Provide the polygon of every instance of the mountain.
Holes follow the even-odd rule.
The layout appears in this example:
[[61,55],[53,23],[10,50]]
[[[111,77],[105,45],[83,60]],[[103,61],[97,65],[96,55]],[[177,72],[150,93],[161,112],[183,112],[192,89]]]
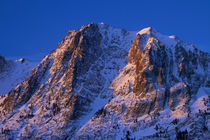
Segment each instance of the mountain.
[[18,84],[15,88],[10,90],[8,94],[0,97],[0,138],[5,139],[104,139],[129,139],[133,138],[148,139],[181,139],[185,138],[194,139],[206,139],[210,138],[209,132],[210,126],[209,108],[210,102],[210,54],[199,50],[195,46],[185,43],[174,36],[169,36],[163,35],[156,30],[150,27],[144,29],[139,32],[130,32],[123,29],[117,29],[102,23],[98,24],[92,23],[82,27],[78,30],[68,32],[65,38],[58,44],[57,48],[48,54],[24,81]]
[[37,62],[33,62],[26,59],[22,58],[15,60],[7,60],[2,56],[0,56],[0,95],[8,93],[10,90],[11,89],[16,87],[16,85],[26,79],[31,73],[32,68],[33,68],[38,64]]

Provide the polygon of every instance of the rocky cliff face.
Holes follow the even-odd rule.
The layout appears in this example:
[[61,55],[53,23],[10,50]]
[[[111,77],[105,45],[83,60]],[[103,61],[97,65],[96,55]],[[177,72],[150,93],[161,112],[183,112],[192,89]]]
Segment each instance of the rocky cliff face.
[[[0,100],[0,125],[1,131],[0,136],[3,138],[16,138],[20,139],[29,138],[35,138],[46,139],[55,137],[61,139],[98,139],[102,138],[106,139],[129,138],[133,137],[140,138],[146,137],[151,139],[157,137],[174,138],[179,136],[186,136],[184,130],[189,131],[188,137],[194,138],[194,136],[202,138],[208,138],[209,120],[208,116],[210,79],[209,70],[210,54],[200,51],[193,46],[187,44],[173,36],[169,37],[161,34],[154,29],[150,28],[144,29],[137,33],[129,32],[122,29],[116,29],[104,24],[88,24],[79,30],[73,31],[69,31],[66,36],[56,49],[46,56],[38,66],[32,70],[32,74],[23,82],[18,85]],[[199,127],[204,128],[201,134],[194,128]],[[188,121],[199,118],[202,123],[195,123],[199,121]]]
[[[198,134],[201,132],[194,132],[195,130],[188,128],[187,123],[189,118],[193,118],[197,115],[206,118],[202,120],[203,126],[198,126],[204,128],[209,125],[209,117],[207,117],[207,108],[209,108],[209,69],[210,55],[201,51],[194,47],[183,42],[172,36],[169,37],[162,35],[152,28],[146,28],[138,33],[133,43],[130,48],[128,55],[129,56],[127,64],[117,78],[112,81],[112,88],[114,91],[114,98],[102,108],[101,112],[94,117],[77,133],[77,137],[82,139],[89,137],[91,138],[107,136],[106,139],[123,137],[132,137],[130,133],[133,132],[133,138],[137,136],[141,138],[144,136],[151,139],[156,137],[171,138],[180,131],[188,130],[188,138],[192,139],[196,137],[204,138],[209,137],[208,130],[204,132],[198,136],[193,135],[196,133]],[[192,107],[195,103],[199,104],[197,109],[200,109],[199,114],[196,114]],[[201,102],[197,103],[200,97],[204,100],[208,100],[208,103]],[[177,119],[182,121],[182,124],[174,123],[172,122]],[[207,86],[204,91],[198,91]],[[197,96],[199,94],[203,94],[203,96]],[[205,105],[205,109],[200,106]],[[175,124],[175,126],[171,126],[171,124]],[[151,136],[147,136],[149,132]]]

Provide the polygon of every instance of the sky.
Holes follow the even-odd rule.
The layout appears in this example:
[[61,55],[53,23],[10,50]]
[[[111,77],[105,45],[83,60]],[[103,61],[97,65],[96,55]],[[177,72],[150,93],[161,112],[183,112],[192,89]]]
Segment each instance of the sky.
[[150,26],[167,35],[176,35],[182,40],[188,43],[193,43],[198,48],[204,51],[210,52],[210,0],[58,0],[0,0],[0,55],[7,57],[35,56],[41,54],[46,54],[56,48],[58,43],[65,37],[67,31],[79,29],[83,25],[93,22],[97,23],[102,22],[118,28],[123,28],[130,31],[137,31]]

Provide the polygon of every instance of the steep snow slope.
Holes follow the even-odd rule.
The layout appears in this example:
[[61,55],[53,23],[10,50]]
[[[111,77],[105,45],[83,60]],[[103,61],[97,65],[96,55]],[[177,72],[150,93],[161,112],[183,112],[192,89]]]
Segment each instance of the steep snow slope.
[[[167,138],[184,137],[205,139],[209,137],[209,124],[208,109],[210,104],[209,93],[210,84],[209,67],[209,54],[198,50],[193,46],[187,44],[173,36],[166,36],[161,34],[151,27],[144,29],[137,33],[114,28],[102,23],[100,24],[88,24],[75,31],[69,31],[66,36],[56,49],[47,55],[26,80],[18,85],[6,95],[2,96],[0,100],[0,138],[27,139],[48,139],[52,138],[63,139],[113,139],[140,138],[155,139],[156,137]],[[185,130],[189,132],[188,136]]]
[[4,70],[1,72],[0,73],[0,95],[8,93],[11,89],[16,87],[16,85],[24,80],[30,75],[32,70],[38,63],[39,62],[33,62],[26,60],[20,59],[15,61],[11,60],[5,60]]

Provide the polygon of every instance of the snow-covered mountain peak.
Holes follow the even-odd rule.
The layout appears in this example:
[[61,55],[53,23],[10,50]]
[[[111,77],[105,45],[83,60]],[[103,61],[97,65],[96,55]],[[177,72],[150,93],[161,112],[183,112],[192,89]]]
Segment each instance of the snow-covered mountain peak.
[[146,45],[146,43],[149,42],[154,42],[152,41],[156,39],[156,41],[161,43],[165,45],[163,46],[169,47],[173,47],[179,42],[181,41],[179,40],[178,39],[178,38],[174,36],[171,36],[165,35],[161,33],[154,28],[150,27],[146,27],[148,28],[145,28],[138,32],[137,35],[139,35],[139,36],[141,40],[140,42],[145,42],[144,45],[145,47]]
[[173,35],[167,35],[163,34],[154,28],[152,27],[149,27],[145,28],[141,30],[137,33],[138,38],[140,41],[142,45],[143,46],[139,48],[143,48],[142,49],[147,46],[148,47],[147,43],[150,43],[155,41],[156,42],[162,45],[164,44],[164,47],[171,48],[175,49],[175,46],[181,46],[188,51],[191,50],[192,52],[195,48],[196,47],[192,44],[189,44],[179,39],[177,36]]
[[15,62],[22,62],[22,63],[26,60],[24,58],[20,58],[15,60],[17,61]]
[[7,60],[3,57],[1,57],[2,61],[0,59],[0,95],[8,93],[11,89],[16,87],[16,85],[23,81],[31,74],[32,70],[39,62],[32,62],[26,59],[22,58],[20,58],[16,60]]
[[[128,139],[132,137],[143,139],[152,139],[157,137],[170,139],[174,139],[179,133],[189,131],[189,137],[192,138],[195,136],[203,138],[208,134],[205,127],[209,127],[209,121],[205,112],[209,103],[208,91],[210,86],[209,65],[209,54],[195,49],[188,49],[186,44],[173,37],[164,35],[152,28],[148,28],[144,29],[138,33],[116,28],[103,23],[92,23],[87,25],[82,26],[81,29],[69,31],[56,49],[49,53],[24,81],[20,83],[6,95],[0,98],[0,138],[27,139],[54,139]],[[17,62],[18,64],[25,65],[26,63]],[[197,130],[196,127],[205,128]],[[205,94],[197,93],[205,91]],[[199,107],[199,103],[204,104]]]
[[146,27],[148,28],[145,28],[139,31],[138,34],[142,35],[145,34],[151,35],[151,31],[152,32],[156,31],[155,32],[157,31],[151,27]]

